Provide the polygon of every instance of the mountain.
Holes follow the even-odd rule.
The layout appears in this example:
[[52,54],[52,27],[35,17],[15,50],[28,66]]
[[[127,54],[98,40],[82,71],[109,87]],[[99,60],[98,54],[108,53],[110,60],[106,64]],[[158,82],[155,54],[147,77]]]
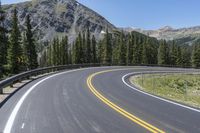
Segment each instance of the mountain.
[[33,1],[29,1],[16,4],[7,5],[3,5],[3,9],[5,10],[6,14],[6,19],[5,24],[8,29],[10,29],[11,25],[12,15],[13,9],[16,7],[18,11],[18,16],[20,25],[20,29],[23,31],[25,27],[25,19],[28,13],[29,15],[30,13],[32,19],[31,23],[33,27],[35,34],[38,39],[42,41],[51,40],[55,37],[59,35],[68,35],[71,40],[73,40],[79,32],[87,31],[86,30],[88,26],[90,30],[96,37],[99,37],[106,29],[111,30],[116,29],[116,27],[109,22],[103,17],[85,6],[74,0],[31,0]]
[[160,39],[171,40],[175,40],[180,43],[185,44],[191,44],[196,41],[200,39],[200,26],[185,28],[175,29],[169,26],[166,26],[157,30],[146,30],[135,28],[125,28],[123,29],[129,32],[134,31],[136,31],[142,33],[149,36],[154,37],[160,40]]
[[5,10],[6,14],[6,19],[5,24],[6,28],[10,29],[11,27],[12,13],[14,8],[16,7],[18,11],[18,15],[20,26],[21,31],[24,31],[25,27],[25,19],[28,13],[30,14],[32,19],[31,23],[33,27],[37,40],[44,42],[44,41],[51,40],[55,37],[60,36],[68,35],[71,43],[76,37],[78,33],[86,31],[89,26],[90,31],[95,35],[97,39],[100,39],[107,28],[110,31],[118,29],[122,29],[128,32],[136,31],[149,36],[154,37],[158,39],[175,40],[181,44],[190,44],[200,39],[200,26],[193,27],[187,28],[175,29],[169,26],[166,26],[157,30],[145,30],[137,28],[117,28],[103,17],[97,13],[83,5],[75,0],[34,0],[15,4],[7,5],[3,5],[3,9]]

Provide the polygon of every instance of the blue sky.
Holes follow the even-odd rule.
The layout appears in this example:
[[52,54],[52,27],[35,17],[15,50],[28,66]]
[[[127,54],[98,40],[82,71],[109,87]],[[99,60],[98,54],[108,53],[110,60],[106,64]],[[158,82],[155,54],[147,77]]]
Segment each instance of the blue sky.
[[2,4],[7,4],[16,3],[26,1],[28,0],[1,0]]
[[[187,27],[200,25],[200,0],[77,0],[80,2],[99,13],[100,14],[110,21],[110,22],[119,27],[132,27],[148,29],[157,29],[164,26],[171,26],[175,28]],[[10,3],[22,1],[24,0],[2,0],[2,3]]]

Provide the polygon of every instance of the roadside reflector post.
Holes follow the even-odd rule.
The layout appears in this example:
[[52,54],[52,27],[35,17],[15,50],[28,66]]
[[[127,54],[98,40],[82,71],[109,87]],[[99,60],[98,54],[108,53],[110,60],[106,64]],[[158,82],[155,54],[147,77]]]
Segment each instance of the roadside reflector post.
[[184,85],[184,89],[185,97],[185,101],[187,101],[187,80],[185,80]]
[[144,83],[144,76],[142,72],[142,86],[144,86],[143,81]]
[[153,86],[154,94],[156,92],[155,83],[155,76],[154,74],[152,78],[153,82],[152,80],[153,84],[152,82]]

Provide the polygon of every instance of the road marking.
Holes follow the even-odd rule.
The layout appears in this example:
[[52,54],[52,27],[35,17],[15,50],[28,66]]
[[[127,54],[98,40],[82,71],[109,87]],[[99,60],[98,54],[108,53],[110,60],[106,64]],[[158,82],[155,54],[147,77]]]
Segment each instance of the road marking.
[[21,127],[23,129],[25,125],[25,123],[23,123]]
[[112,102],[101,94],[101,93],[97,91],[97,89],[93,86],[92,81],[93,78],[98,75],[104,73],[113,71],[126,70],[124,69],[113,69],[115,70],[110,70],[102,71],[95,73],[91,75],[87,78],[87,84],[91,92],[98,98],[107,105],[113,109],[117,112],[119,113],[133,122],[136,123],[149,131],[153,133],[165,133],[165,132],[150,124],[144,121],[130,113],[120,107]]
[[138,89],[128,84],[125,80],[125,78],[131,75],[135,74],[137,73],[129,73],[125,75],[122,77],[122,79],[123,83],[127,86],[134,90],[149,96],[160,100],[174,105],[187,109],[200,113],[200,110],[194,108],[184,105],[171,101],[157,96],[153,95]]
[[[21,106],[26,98],[32,91],[34,89],[43,82],[53,77],[64,74],[78,71],[83,70],[90,69],[92,68],[80,68],[82,69],[77,69],[63,72],[52,75],[43,79],[35,84],[27,90],[17,103],[10,115],[8,120],[4,129],[4,133],[10,133],[15,119],[18,112]],[[92,67],[95,68],[111,68],[109,67]]]

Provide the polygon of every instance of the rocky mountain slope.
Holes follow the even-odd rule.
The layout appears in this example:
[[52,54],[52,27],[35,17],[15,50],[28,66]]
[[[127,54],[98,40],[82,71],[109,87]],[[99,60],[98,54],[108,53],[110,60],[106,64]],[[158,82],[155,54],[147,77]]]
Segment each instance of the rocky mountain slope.
[[187,28],[185,28],[175,29],[169,26],[166,26],[157,30],[147,30],[132,28],[124,28],[124,30],[131,32],[131,31],[135,31],[148,35],[152,37],[154,37],[158,39],[172,40],[176,40],[180,42],[181,43],[191,44],[192,43],[200,39],[200,26],[193,27]]
[[33,0],[31,1],[9,5],[4,5],[3,8],[5,10],[7,17],[6,15],[6,20],[5,24],[7,28],[11,28],[11,22],[12,12],[15,7],[17,8],[18,12],[20,27],[20,28],[23,32],[25,24],[25,21],[26,15],[29,14],[31,15],[32,19],[31,23],[33,27],[35,33],[39,40],[43,41],[50,40],[59,35],[66,35],[66,34],[72,39],[76,37],[77,33],[81,32],[86,31],[87,27],[89,26],[90,31],[97,36],[100,36],[100,33],[104,31],[107,27],[110,30],[115,29],[115,26],[108,22],[106,19],[95,12],[74,0]]

